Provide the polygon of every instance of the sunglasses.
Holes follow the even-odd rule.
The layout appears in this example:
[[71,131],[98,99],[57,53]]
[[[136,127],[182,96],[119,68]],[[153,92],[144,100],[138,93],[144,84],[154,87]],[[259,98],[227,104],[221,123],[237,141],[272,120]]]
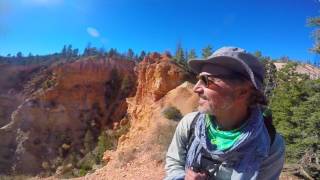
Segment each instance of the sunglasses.
[[212,75],[202,74],[204,75],[199,75],[198,74],[197,79],[203,83],[204,83],[205,87],[209,87],[210,85],[215,84],[224,80],[242,80],[243,78],[244,77],[240,77],[236,75]]

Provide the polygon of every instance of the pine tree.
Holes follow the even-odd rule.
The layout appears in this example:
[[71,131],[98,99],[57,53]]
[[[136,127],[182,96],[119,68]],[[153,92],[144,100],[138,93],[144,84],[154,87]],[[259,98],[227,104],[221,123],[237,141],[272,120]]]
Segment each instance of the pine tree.
[[92,132],[89,130],[87,130],[87,131],[84,138],[84,144],[85,152],[87,153],[91,151],[94,147],[94,138]]
[[313,32],[312,34],[314,38],[315,43],[314,44],[313,48],[311,50],[316,53],[319,54],[320,54],[320,17],[312,17],[307,19],[307,23],[308,25],[316,28]]
[[22,58],[23,57],[22,52],[19,52],[16,54],[17,58]]
[[179,43],[178,43],[176,48],[175,59],[178,63],[183,63],[185,60],[184,52],[181,44]]
[[320,104],[320,80],[310,80],[308,76],[299,74],[295,70],[298,64],[296,63],[289,62],[286,66],[277,72],[277,86],[274,90],[270,105],[273,113],[273,121],[276,126],[278,131],[284,136],[287,145],[286,150],[287,160],[290,162],[296,162],[303,156],[305,152],[311,148],[318,152],[320,147],[319,137],[320,135],[318,130],[320,126],[320,112],[319,108]]
[[127,52],[127,55],[126,55],[129,60],[133,60],[134,56],[134,53],[132,49],[130,47]]
[[258,59],[262,58],[262,54],[261,51],[256,51],[253,53],[255,57],[256,56]]
[[276,74],[277,70],[276,67],[270,58],[271,57],[264,57],[260,56],[260,58],[259,58],[264,66],[265,70],[264,88],[264,93],[268,99],[272,96],[272,93],[274,89],[276,86]]
[[67,48],[65,44],[61,52],[61,56],[63,57],[66,57],[67,52]]
[[79,49],[75,48],[77,49],[73,49],[72,55],[73,57],[77,57],[79,52]]
[[139,54],[138,60],[139,62],[143,60],[146,55],[146,52],[145,51],[141,51],[140,56]]
[[118,54],[117,50],[113,48],[110,48],[109,53],[108,51],[108,56],[109,58],[113,58],[117,56]]
[[83,56],[90,56],[91,54],[91,43],[88,43],[85,49],[84,50]]
[[212,49],[211,45],[210,45],[206,46],[206,47],[202,49],[202,57],[205,58],[209,57],[212,53]]
[[73,46],[69,44],[66,51],[66,57],[68,57],[68,58],[72,57],[72,51],[73,53],[72,47]]
[[104,153],[107,149],[111,149],[112,148],[111,144],[107,144],[107,135],[104,130],[103,132],[102,130],[102,132],[98,138],[97,149],[97,160],[96,158],[97,163],[100,163],[103,157]]
[[188,60],[197,58],[197,57],[195,49],[191,49],[189,53],[188,54]]
[[184,63],[187,64],[189,53],[187,49],[185,49],[184,52]]

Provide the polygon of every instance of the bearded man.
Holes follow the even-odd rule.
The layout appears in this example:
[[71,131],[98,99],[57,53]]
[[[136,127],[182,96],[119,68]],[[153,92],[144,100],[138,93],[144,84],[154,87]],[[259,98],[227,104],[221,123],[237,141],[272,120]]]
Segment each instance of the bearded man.
[[185,115],[178,125],[167,153],[166,158],[166,180],[190,179],[237,179],[241,180],[268,179],[278,179],[284,164],[285,148],[284,141],[281,135],[277,134],[272,124],[272,120],[269,115],[265,113],[266,100],[263,94],[263,83],[265,72],[264,67],[258,59],[243,49],[235,47],[224,47],[219,49],[206,59],[195,59],[188,62],[189,66],[194,72],[198,74],[198,81],[193,90],[199,97],[199,103],[198,112],[193,112]]

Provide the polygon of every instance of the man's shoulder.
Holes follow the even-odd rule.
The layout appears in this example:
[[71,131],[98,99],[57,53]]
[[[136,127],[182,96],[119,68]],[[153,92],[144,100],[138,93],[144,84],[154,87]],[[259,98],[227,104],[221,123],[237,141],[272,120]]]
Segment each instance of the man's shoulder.
[[191,126],[192,123],[195,118],[199,112],[193,112],[189,113],[185,115],[184,116],[180,121],[178,125],[176,130],[177,134],[187,137],[189,133]]
[[190,127],[193,121],[199,112],[197,110],[196,112],[192,112],[187,114],[181,119],[180,123],[184,125],[187,129],[190,129]]

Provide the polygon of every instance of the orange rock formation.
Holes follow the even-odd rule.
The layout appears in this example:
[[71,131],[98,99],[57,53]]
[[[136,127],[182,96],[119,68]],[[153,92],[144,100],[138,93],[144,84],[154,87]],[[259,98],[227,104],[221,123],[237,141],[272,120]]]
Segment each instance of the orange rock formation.
[[166,150],[171,140],[173,132],[177,123],[171,120],[165,119],[161,113],[164,107],[173,106],[177,107],[183,115],[194,110],[198,98],[192,91],[192,84],[185,82],[189,77],[183,69],[171,62],[167,60],[168,55],[161,55],[155,53],[147,57],[140,63],[136,69],[138,76],[137,92],[135,96],[127,99],[128,105],[128,115],[130,119],[131,127],[129,133],[120,137],[118,147],[116,151],[106,151],[104,158],[107,163],[105,167],[96,171],[95,173],[85,176],[84,179],[162,179],[164,175],[164,158]]

